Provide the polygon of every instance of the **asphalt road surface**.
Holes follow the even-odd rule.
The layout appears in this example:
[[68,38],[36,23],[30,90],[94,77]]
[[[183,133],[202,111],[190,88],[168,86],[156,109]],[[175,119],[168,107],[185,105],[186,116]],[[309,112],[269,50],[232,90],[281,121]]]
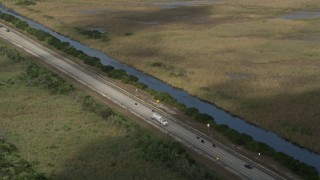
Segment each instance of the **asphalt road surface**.
[[[71,77],[107,98],[108,98],[136,115],[147,122],[152,124],[175,139],[202,154],[213,161],[214,161],[237,175],[242,179],[268,180],[273,179],[284,179],[282,177],[260,165],[240,155],[234,151],[228,148],[188,126],[180,122],[174,118],[148,103],[144,102],[133,95],[118,87],[112,84],[102,77],[85,69],[47,48],[17,32],[11,29],[8,31],[6,27],[0,27],[0,37],[1,37],[21,48],[56,68],[63,73]],[[152,110],[154,110],[168,121],[169,126],[163,126],[154,120],[151,119],[152,114]],[[244,166],[249,163],[253,165],[252,170]],[[213,148],[213,141],[216,146]]]

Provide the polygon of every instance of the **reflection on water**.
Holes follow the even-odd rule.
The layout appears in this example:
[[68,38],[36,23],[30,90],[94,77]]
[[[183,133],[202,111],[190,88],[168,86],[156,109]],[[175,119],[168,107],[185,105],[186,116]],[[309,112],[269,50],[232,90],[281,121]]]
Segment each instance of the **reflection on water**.
[[150,4],[157,6],[161,6],[159,7],[166,9],[170,9],[185,6],[191,6],[204,5],[208,5],[212,4],[223,1],[221,0],[193,0],[189,1],[169,1],[157,2],[153,2]]
[[320,35],[316,36],[318,35],[309,35],[311,36],[307,36],[303,39],[307,41],[311,41],[315,42],[320,41]]
[[138,24],[147,25],[154,25],[159,24],[158,21],[137,21]]
[[95,10],[83,10],[79,12],[82,14],[93,14],[91,15],[101,14],[105,11],[103,10],[97,9]]
[[229,72],[231,73],[226,73],[226,75],[232,79],[248,79],[253,78],[256,76],[253,74],[243,73]]
[[173,9],[178,7],[180,6],[172,5],[164,5],[160,6],[161,8],[166,9]]
[[282,18],[290,20],[294,20],[307,19],[316,19],[320,18],[320,12],[311,12],[297,11],[299,12],[295,12],[291,14],[285,15],[280,18]]
[[104,13],[111,13],[111,12],[113,13],[118,12],[116,10],[108,8],[104,8],[106,9],[94,9],[80,10],[79,13],[81,14],[96,15]]
[[[91,56],[97,57],[101,59],[102,64],[111,65],[118,69],[123,69],[129,74],[133,75],[139,78],[139,81],[145,83],[151,88],[160,92],[167,92],[169,93],[180,102],[184,104],[188,107],[195,107],[202,113],[206,113],[214,117],[217,124],[225,124],[238,131],[252,136],[254,140],[263,142],[278,151],[281,151],[309,165],[316,167],[319,173],[320,169],[320,155],[302,148],[283,139],[276,134],[257,127],[248,123],[239,117],[235,117],[223,110],[211,104],[205,102],[188,94],[187,92],[173,87],[159,80],[140,71],[119,62],[109,57],[105,54],[97,50],[91,48],[74,40],[61,35],[41,25],[22,16],[11,10],[7,9],[0,4],[0,10],[13,15],[27,22],[31,26],[49,33],[64,42],[68,42],[76,48],[76,49],[81,50]],[[234,77],[234,74],[230,75]],[[239,77],[239,74],[235,75]]]

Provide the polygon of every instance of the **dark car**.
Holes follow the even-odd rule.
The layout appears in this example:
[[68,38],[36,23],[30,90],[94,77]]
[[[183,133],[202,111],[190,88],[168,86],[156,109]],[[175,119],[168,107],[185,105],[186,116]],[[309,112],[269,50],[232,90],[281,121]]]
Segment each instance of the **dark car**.
[[6,32],[9,32],[11,30],[7,29],[6,28]]
[[245,167],[249,169],[252,169],[253,167],[253,166],[249,164],[245,164]]
[[201,142],[204,143],[204,140],[202,138]]
[[212,146],[215,147],[217,146],[213,143]]

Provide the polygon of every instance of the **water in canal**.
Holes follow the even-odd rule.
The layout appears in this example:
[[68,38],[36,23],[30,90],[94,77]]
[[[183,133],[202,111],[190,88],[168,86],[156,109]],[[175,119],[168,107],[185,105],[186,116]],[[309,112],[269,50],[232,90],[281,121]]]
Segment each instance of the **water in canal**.
[[290,14],[282,16],[283,19],[291,20],[295,20],[312,19],[320,19],[320,12],[310,12],[300,11],[296,11],[298,12],[294,12]]
[[281,151],[307,164],[315,167],[320,173],[320,155],[303,148],[285,140],[274,133],[260,128],[246,122],[242,119],[231,115],[214,105],[210,104],[190,95],[185,91],[173,87],[159,80],[140,71],[119,62],[109,57],[105,54],[97,50],[91,48],[74,40],[73,40],[55,32],[40,24],[26,18],[11,10],[7,9],[0,4],[0,10],[15,16],[27,22],[30,26],[47,32],[64,42],[68,42],[76,48],[88,54],[88,55],[100,58],[102,63],[106,65],[111,65],[118,69],[123,69],[129,74],[133,75],[139,78],[139,81],[148,85],[148,87],[161,92],[167,92],[180,102],[185,104],[188,107],[196,107],[200,112],[209,114],[214,118],[217,124],[225,124],[234,129],[242,133],[245,133],[253,137],[256,141],[260,141],[265,143],[276,150]]

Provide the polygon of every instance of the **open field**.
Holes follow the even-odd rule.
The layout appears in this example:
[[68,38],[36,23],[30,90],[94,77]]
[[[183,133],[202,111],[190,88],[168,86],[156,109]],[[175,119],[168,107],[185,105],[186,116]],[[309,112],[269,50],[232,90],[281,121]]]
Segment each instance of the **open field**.
[[[14,1],[5,1],[9,7],[55,30],[105,52],[112,57],[120,61],[142,70],[174,86],[182,88],[194,95],[210,101],[227,110],[265,129],[274,131],[287,138],[316,151],[320,153],[319,101],[320,81],[320,19],[290,20],[280,17],[295,11],[319,11],[320,5],[316,0],[292,1],[288,0],[276,1],[255,1],[251,0],[227,1],[211,4],[206,1],[205,5],[189,6],[162,6],[152,1],[107,1],[97,0],[89,1],[73,0],[66,1],[54,0],[49,2],[41,1],[31,6],[16,6]],[[91,39],[80,33],[75,28],[101,30],[106,36],[101,39]],[[164,66],[153,66],[158,63]]]
[[[170,163],[164,161],[151,160],[153,151],[147,149],[149,145],[145,146],[145,142],[151,142],[152,146],[157,147],[157,143],[161,145],[161,140],[146,130],[140,128],[130,120],[127,120],[116,114],[110,116],[106,119],[101,117],[96,114],[85,109],[79,102],[81,95],[73,94],[65,95],[53,94],[45,89],[33,86],[29,77],[25,75],[29,81],[29,86],[25,84],[17,76],[26,70],[27,64],[20,61],[13,61],[4,56],[0,56],[0,63],[1,67],[0,76],[0,133],[6,132],[5,137],[7,141],[14,144],[18,147],[21,156],[32,164],[37,171],[43,174],[50,179],[162,179],[189,179],[174,167],[170,167]],[[42,72],[40,77],[45,77]],[[157,148],[158,152],[162,151]],[[199,175],[206,171],[202,171]],[[223,177],[228,175],[224,174]],[[37,81],[43,81],[39,79]]]

